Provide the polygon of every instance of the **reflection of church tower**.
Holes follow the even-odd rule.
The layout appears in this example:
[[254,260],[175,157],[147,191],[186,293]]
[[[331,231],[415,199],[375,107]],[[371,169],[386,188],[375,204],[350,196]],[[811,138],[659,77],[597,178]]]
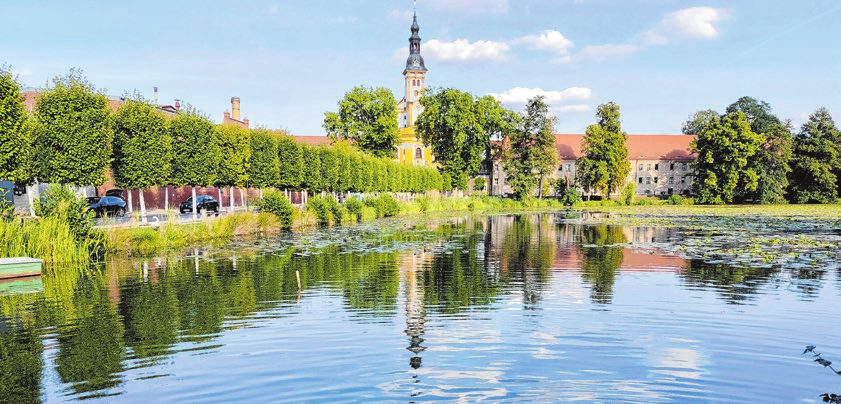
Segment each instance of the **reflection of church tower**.
[[432,157],[431,150],[425,147],[415,136],[414,127],[417,118],[424,109],[419,101],[425,88],[425,78],[427,70],[423,58],[420,53],[420,47],[419,26],[417,22],[417,12],[413,16],[413,22],[411,26],[411,36],[409,40],[409,53],[403,73],[404,77],[404,87],[405,97],[397,103],[396,109],[401,143],[398,148],[396,157],[398,161],[407,163],[416,166],[428,166],[432,164]]

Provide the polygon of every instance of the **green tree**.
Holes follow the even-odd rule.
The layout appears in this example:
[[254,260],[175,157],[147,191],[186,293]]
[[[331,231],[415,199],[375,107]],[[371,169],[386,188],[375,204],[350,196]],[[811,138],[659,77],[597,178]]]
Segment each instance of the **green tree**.
[[791,182],[790,193],[793,201],[799,203],[817,202],[822,203],[833,202],[838,196],[839,177],[841,179],[841,145],[841,134],[829,113],[825,108],[820,108],[810,116],[808,121],[803,125],[801,130],[794,138],[794,162],[791,174]]
[[232,214],[234,211],[234,187],[241,187],[241,201],[244,193],[242,190],[249,182],[249,173],[251,154],[250,140],[251,134],[249,130],[235,125],[218,125],[216,128],[216,134],[220,148],[220,153],[221,157],[218,170],[216,184],[220,189],[220,195],[222,187],[229,187],[229,206]]
[[393,93],[385,88],[369,88],[362,86],[358,86],[349,91],[338,104],[339,112],[326,112],[323,125],[329,137],[334,141],[340,138],[352,140],[353,145],[363,151],[374,156],[390,158],[394,156],[394,152],[400,141],[398,134],[396,103]]
[[763,136],[752,131],[744,113],[735,111],[722,118],[716,118],[704,127],[690,144],[691,151],[697,156],[692,163],[693,173],[693,190],[696,195],[695,203],[706,204],[720,204],[731,203],[745,193],[754,191],[758,188],[759,175],[754,167],[749,167],[749,162],[759,151],[765,142]]
[[772,112],[770,104],[750,97],[742,97],[727,108],[726,113],[743,112],[753,132],[764,137],[764,145],[748,163],[748,167],[753,168],[757,173],[759,177],[756,190],[744,194],[741,198],[768,204],[785,203],[785,191],[788,185],[787,175],[791,170],[789,164],[792,157],[792,140],[790,124],[781,122]]
[[315,147],[308,146],[303,146],[303,163],[302,165],[303,169],[302,174],[303,182],[302,186],[313,193],[323,191],[323,180],[321,176],[321,162],[319,150]]
[[540,194],[542,199],[543,182],[546,176],[555,170],[557,166],[557,153],[553,128],[556,118],[549,116],[549,107],[545,102],[543,96],[537,96],[528,101],[523,112],[517,120],[517,128],[508,135],[508,147],[504,150],[502,163],[507,175],[507,180],[517,198],[521,199],[528,198],[535,186],[539,186]]
[[611,192],[622,188],[631,169],[628,159],[628,150],[626,145],[627,135],[621,128],[620,113],[619,106],[611,101],[598,107],[596,115],[599,121],[595,124],[588,126],[582,142],[582,155],[576,163],[578,170],[578,181],[587,190],[594,189],[598,190],[609,200]]
[[275,186],[278,182],[280,173],[279,168],[279,164],[278,141],[276,136],[268,130],[259,129],[259,130],[252,131],[250,143],[251,155],[250,163],[248,172],[249,182],[253,187],[260,189],[260,198],[264,197],[262,189]]
[[107,97],[90,84],[79,69],[71,69],[67,75],[53,79],[54,88],[42,93],[35,106],[34,153],[34,162],[36,175],[40,181],[83,186],[100,186],[106,181],[106,172],[111,160],[113,134],[109,117]]
[[475,98],[472,94],[454,89],[449,88],[427,91],[420,101],[424,109],[416,121],[416,135],[426,146],[430,147],[443,172],[450,174],[455,188],[467,190],[468,178],[478,174],[483,160],[487,157],[492,137],[503,137],[513,130],[513,112],[504,109],[498,101],[490,96]]
[[699,111],[690,116],[689,120],[685,121],[682,126],[682,133],[689,135],[697,135],[700,131],[700,130],[714,119],[720,117],[720,115],[717,111],[710,109]]
[[170,123],[170,131],[173,142],[173,168],[171,178],[173,184],[180,186],[191,185],[193,208],[193,219],[197,215],[196,201],[196,186],[207,187],[213,185],[216,181],[220,157],[220,150],[213,124],[204,116],[194,109],[188,107],[182,109]]
[[0,179],[6,179],[18,184],[30,182],[31,177],[30,166],[32,135],[30,122],[21,96],[19,84],[5,66],[0,66]]
[[284,135],[279,138],[278,143],[279,174],[278,183],[279,188],[296,190],[300,188],[302,180],[302,170],[303,154],[302,147],[292,136]]
[[339,162],[335,150],[332,148],[321,145],[316,148],[321,163],[320,166],[320,174],[323,190],[330,192],[335,192],[337,190],[339,175]]
[[153,186],[167,185],[172,170],[173,144],[169,131],[167,119],[150,104],[140,99],[129,100],[115,112],[113,123],[114,131],[112,170],[116,186],[139,190],[141,214],[144,222],[146,217],[146,209],[143,191]]

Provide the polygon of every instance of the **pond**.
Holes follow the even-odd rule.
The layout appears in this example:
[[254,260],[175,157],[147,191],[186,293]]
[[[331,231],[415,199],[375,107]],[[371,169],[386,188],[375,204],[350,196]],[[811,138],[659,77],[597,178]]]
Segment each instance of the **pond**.
[[[0,401],[5,402],[359,402],[560,402],[821,402],[821,393],[841,393],[841,377],[815,360],[841,361],[841,279],[837,267],[789,263],[749,265],[683,253],[699,243],[679,227],[613,225],[583,220],[574,212],[389,220],[194,250],[186,254],[110,261],[92,267],[47,269],[40,292],[0,295]],[[816,345],[814,352],[802,353],[807,345]]]

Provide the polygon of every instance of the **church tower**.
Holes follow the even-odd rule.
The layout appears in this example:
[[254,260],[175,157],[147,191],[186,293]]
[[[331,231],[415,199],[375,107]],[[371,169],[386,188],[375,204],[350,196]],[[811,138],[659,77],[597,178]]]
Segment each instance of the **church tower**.
[[409,54],[403,74],[405,79],[405,99],[406,103],[405,114],[405,118],[400,126],[405,127],[409,127],[413,126],[417,117],[420,113],[422,107],[418,102],[425,87],[425,77],[427,70],[420,52],[420,45],[421,39],[418,34],[419,28],[417,21],[417,16],[415,11],[413,18],[413,23],[411,27],[411,31],[412,35],[409,39]]
[[420,45],[421,39],[418,34],[419,28],[417,21],[417,14],[415,9],[411,31],[412,35],[409,39],[409,55],[403,72],[405,96],[397,104],[396,110],[401,144],[397,147],[396,156],[397,161],[417,166],[431,166],[434,159],[430,148],[424,146],[415,134],[414,127],[417,118],[424,109],[419,101],[425,88],[425,78],[427,70],[420,52]]

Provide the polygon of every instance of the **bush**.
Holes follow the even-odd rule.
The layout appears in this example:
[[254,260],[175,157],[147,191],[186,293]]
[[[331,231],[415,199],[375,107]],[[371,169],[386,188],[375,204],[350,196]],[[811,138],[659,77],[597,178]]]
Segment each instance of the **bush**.
[[350,215],[354,217],[357,222],[362,222],[362,217],[364,204],[359,199],[354,197],[355,198],[350,198],[346,200],[344,205],[347,210],[350,214]]
[[6,198],[8,191],[3,190],[0,194],[0,221],[10,221],[15,218],[14,209],[14,204],[10,202]]
[[639,206],[647,206],[652,205],[652,202],[648,199],[639,199],[634,202],[634,205]]
[[483,191],[485,187],[485,179],[481,177],[474,179],[474,189],[477,191]]
[[372,207],[375,209],[377,218],[394,216],[400,212],[400,207],[399,202],[390,195],[386,194],[382,194],[378,197],[368,197],[363,201],[366,206]]
[[[307,201],[307,209],[314,212],[316,214],[316,218],[318,225],[329,225],[332,216],[337,223],[342,219],[341,206],[331,194],[327,196],[314,196]],[[337,210],[339,211],[339,215],[336,219],[334,215]]]
[[293,222],[293,215],[294,209],[290,202],[281,191],[268,191],[264,193],[264,197],[257,202],[257,207],[260,212],[265,212],[274,214],[281,220],[281,226],[285,229],[291,229]]
[[39,199],[34,201],[34,210],[37,216],[48,218],[57,218],[67,223],[75,239],[80,242],[97,237],[93,228],[93,221],[94,213],[88,211],[88,204],[85,199],[77,195],[68,188],[61,185],[56,184],[49,187],[43,196]]
[[621,204],[625,206],[629,206],[633,205],[634,198],[636,190],[636,186],[635,182],[630,182],[626,184],[622,191],[620,199]]
[[427,196],[422,196],[424,197],[419,197],[415,199],[419,206],[420,212],[424,213],[428,211],[429,210],[431,199]]
[[329,209],[331,213],[333,218],[334,224],[339,225],[342,221],[344,217],[344,213],[342,205],[331,195],[325,197],[326,204]]
[[571,206],[577,203],[582,202],[582,197],[580,193],[575,189],[569,188],[565,188],[562,192],[559,199],[560,203],[566,206]]

